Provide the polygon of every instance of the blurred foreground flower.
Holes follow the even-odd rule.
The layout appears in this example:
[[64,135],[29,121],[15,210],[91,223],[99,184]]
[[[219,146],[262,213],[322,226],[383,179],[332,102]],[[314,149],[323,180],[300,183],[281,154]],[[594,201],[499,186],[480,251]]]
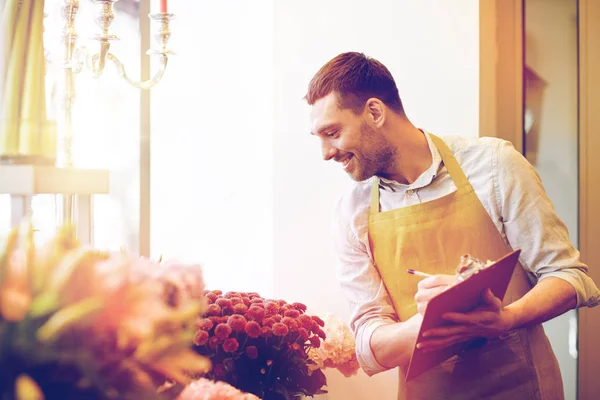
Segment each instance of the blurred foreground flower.
[[212,381],[204,378],[200,378],[189,385],[182,391],[177,400],[261,400],[253,394],[242,392],[230,385],[221,381]]
[[[205,301],[200,294],[204,286],[200,267],[168,263],[160,264],[123,252],[113,253],[100,251],[78,244],[71,226],[62,227],[48,244],[39,249],[34,247],[32,226],[27,223],[11,232],[0,255],[0,398],[84,399],[134,399],[175,398],[190,381],[189,376],[205,373],[211,367],[208,359],[191,350],[197,316],[205,309]],[[38,397],[27,395],[23,393],[37,393]],[[169,382],[159,393],[158,388]]]

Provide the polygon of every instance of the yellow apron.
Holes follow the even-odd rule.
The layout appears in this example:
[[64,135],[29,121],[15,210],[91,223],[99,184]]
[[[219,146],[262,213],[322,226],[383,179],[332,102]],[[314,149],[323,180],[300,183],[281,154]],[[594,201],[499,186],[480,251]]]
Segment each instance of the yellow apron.
[[[457,189],[452,193],[438,199],[415,205],[383,212],[379,210],[379,179],[374,178],[369,219],[369,239],[375,265],[384,283],[400,321],[404,321],[417,313],[414,297],[420,278],[406,273],[406,269],[410,268],[434,274],[454,274],[461,255],[468,253],[483,260],[496,260],[511,250],[505,242],[480,201],[448,146],[438,137],[430,135]],[[541,324],[530,328],[513,331],[499,338],[490,340],[478,347],[466,350],[406,384],[403,370],[399,367],[399,399],[455,399],[459,400],[476,399],[563,399],[563,388],[558,364]],[[505,305],[514,302],[531,289],[531,284],[520,264],[515,270],[504,301]]]

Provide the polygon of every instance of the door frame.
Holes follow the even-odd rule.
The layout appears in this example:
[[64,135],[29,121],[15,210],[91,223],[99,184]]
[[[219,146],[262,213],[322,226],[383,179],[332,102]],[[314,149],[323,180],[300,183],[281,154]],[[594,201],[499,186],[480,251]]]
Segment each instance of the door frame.
[[479,0],[480,32],[480,89],[479,126],[480,136],[488,136],[502,138],[511,142],[518,151],[524,154],[524,132],[523,109],[524,101],[523,78],[524,50],[524,25],[523,0]]
[[[510,140],[517,150],[524,154],[523,129],[524,87],[523,83],[524,53],[524,0],[480,0],[480,136],[491,136]],[[600,110],[600,26],[600,0],[578,0],[579,95],[579,244],[582,261],[588,265],[590,277],[600,286],[600,208],[600,176],[595,172],[600,171],[600,134],[600,113],[593,110]],[[578,398],[584,400],[591,399],[600,392],[600,383],[596,370],[600,365],[600,347],[594,338],[600,330],[600,307],[578,309]]]
[[[600,21],[600,3],[596,0],[578,0],[579,78],[579,241],[582,260],[589,266],[589,275],[600,286],[600,222],[600,177],[593,172],[600,171],[600,159],[598,155],[600,148],[600,114],[596,111],[600,109],[600,26],[597,21]],[[597,371],[600,354],[600,347],[594,338],[600,330],[600,307],[579,309],[578,395],[579,399],[593,399],[600,391],[600,382]]]

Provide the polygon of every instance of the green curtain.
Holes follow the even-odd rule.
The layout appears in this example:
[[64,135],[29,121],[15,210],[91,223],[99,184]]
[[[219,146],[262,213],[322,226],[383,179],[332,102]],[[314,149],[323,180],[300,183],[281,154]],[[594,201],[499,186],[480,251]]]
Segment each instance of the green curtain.
[[34,160],[54,160],[56,151],[56,140],[55,125],[47,120],[45,80],[45,62],[43,36],[44,10],[44,0],[4,0],[1,14],[0,73],[0,158],[17,162],[21,160],[29,161]]

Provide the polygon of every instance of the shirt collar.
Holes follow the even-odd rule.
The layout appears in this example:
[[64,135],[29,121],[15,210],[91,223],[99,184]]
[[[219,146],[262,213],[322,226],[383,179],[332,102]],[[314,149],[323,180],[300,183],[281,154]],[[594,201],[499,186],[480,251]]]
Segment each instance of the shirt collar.
[[428,185],[435,179],[442,162],[441,155],[431,139],[430,134],[421,128],[421,130],[426,138],[432,157],[432,165],[426,170],[411,184],[404,184],[391,180],[380,177],[380,185],[393,191],[404,191],[410,189],[419,189]]

